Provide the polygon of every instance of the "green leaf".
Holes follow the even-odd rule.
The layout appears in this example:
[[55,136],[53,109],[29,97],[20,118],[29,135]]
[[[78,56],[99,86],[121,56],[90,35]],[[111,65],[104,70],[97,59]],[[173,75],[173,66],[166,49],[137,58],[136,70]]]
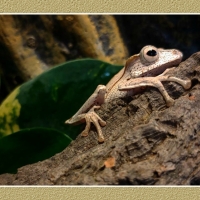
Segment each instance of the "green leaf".
[[0,174],[5,173],[16,173],[18,168],[28,164],[34,163],[48,158],[63,150],[66,146],[70,145],[68,144],[73,140],[61,132],[52,129],[36,128],[31,129],[25,129],[7,136],[0,139]]
[[57,66],[15,89],[2,104],[0,108],[0,135],[4,136],[25,128],[40,127],[46,127],[56,129],[64,133],[65,133],[73,139],[80,133],[80,126],[73,126],[64,124],[64,122],[76,112],[93,92],[96,88],[98,84],[106,84],[123,66],[115,66],[98,60],[90,59],[83,59],[81,60],[77,60],[65,63],[59,66]]

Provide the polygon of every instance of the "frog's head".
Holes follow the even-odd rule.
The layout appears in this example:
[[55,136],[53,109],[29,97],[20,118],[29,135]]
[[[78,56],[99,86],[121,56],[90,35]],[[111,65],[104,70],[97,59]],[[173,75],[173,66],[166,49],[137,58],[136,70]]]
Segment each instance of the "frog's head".
[[162,48],[157,48],[151,45],[149,45],[142,48],[139,55],[140,55],[140,59],[141,63],[145,65],[149,65],[157,63],[161,63],[159,64],[162,65],[166,63],[168,64],[174,62],[172,63],[178,64],[181,62],[183,55],[180,51],[175,49],[171,49],[167,50]]
[[166,70],[166,69],[174,66],[179,64],[181,62],[183,55],[179,50],[173,49],[167,49],[157,48],[153,46],[149,45],[142,48],[139,54],[134,55],[129,58],[126,63],[124,72],[127,74],[131,75],[132,78],[135,78],[143,76],[155,76],[160,74]]
[[[150,74],[155,75],[162,73],[166,69],[174,66],[179,64],[181,62],[183,55],[179,50],[173,49],[167,49],[157,48],[153,46],[149,45],[142,48],[139,54],[139,58],[142,65],[143,70]],[[144,69],[145,67],[146,69],[146,70]]]

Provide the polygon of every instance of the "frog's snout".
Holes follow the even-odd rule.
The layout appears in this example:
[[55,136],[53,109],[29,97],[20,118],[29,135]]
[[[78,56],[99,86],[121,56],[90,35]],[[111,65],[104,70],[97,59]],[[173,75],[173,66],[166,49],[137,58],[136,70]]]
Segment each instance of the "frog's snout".
[[183,56],[182,52],[181,52],[178,50],[175,49],[171,52],[175,55],[178,55],[182,57]]

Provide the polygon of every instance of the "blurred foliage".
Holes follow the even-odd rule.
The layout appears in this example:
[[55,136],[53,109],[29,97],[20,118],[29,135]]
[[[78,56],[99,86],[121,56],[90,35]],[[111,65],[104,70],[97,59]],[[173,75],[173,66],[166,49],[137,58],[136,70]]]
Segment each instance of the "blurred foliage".
[[74,114],[94,91],[99,84],[105,84],[123,67],[109,64],[102,61],[91,59],[83,59],[81,60],[77,60],[64,63],[45,72],[20,86],[13,91],[2,104],[0,107],[0,137],[4,136],[25,128],[40,127],[46,127],[56,129],[65,133],[72,138],[75,139],[78,133],[77,128],[64,124],[64,122]]
[[17,132],[4,138],[0,139],[0,174],[5,173],[16,173],[18,168],[28,164],[34,163],[48,158],[63,150],[66,146],[70,144],[72,138],[70,138],[61,132],[52,129],[42,128],[34,128],[30,129],[25,129]]
[[109,15],[96,16],[82,15],[59,15],[61,16],[51,15],[0,15],[0,57],[4,59],[0,59],[0,74],[2,77],[2,84],[0,96],[0,102],[17,86],[37,76],[48,69],[65,62],[71,60],[83,58],[92,58],[99,59],[112,64],[123,64],[128,56],[127,50],[121,37],[115,18]]
[[73,126],[64,124],[64,122],[74,114],[82,105],[93,92],[99,84],[105,84],[123,67],[110,64],[99,60],[89,59],[81,59],[64,63],[47,71],[16,88],[3,102],[0,107],[0,159],[2,160],[0,166],[0,173],[7,172],[16,172],[17,167],[32,163],[48,158],[68,146],[72,139],[75,139],[81,131],[80,126]]

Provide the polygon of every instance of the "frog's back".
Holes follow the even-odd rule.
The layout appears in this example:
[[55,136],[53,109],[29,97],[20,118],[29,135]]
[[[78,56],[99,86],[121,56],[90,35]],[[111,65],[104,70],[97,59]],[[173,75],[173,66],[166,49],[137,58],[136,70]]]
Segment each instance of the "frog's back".
[[106,98],[106,102],[108,102],[116,98],[121,98],[132,95],[133,93],[133,91],[132,90],[126,91],[119,91],[118,88],[119,84],[123,84],[124,83],[131,78],[130,74],[131,68],[133,68],[135,63],[139,62],[139,54],[138,54],[131,56],[126,62],[126,63],[123,69],[119,72],[110,80],[106,86],[107,90]]

